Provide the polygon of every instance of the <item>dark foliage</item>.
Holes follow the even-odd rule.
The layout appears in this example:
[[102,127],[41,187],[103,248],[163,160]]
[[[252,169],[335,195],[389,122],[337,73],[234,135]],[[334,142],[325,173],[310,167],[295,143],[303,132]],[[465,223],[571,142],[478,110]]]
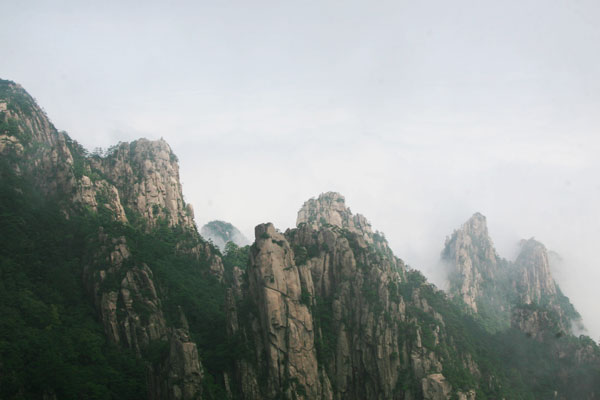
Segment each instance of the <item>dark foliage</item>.
[[101,323],[96,318],[96,313],[83,288],[81,281],[82,268],[81,261],[88,245],[87,237],[98,230],[93,222],[78,218],[66,219],[52,202],[39,198],[25,179],[14,175],[2,161],[0,187],[0,235],[2,242],[0,249],[0,349],[0,399],[41,398],[45,395],[54,395],[62,399],[136,399],[146,391],[144,366],[130,352],[109,345],[106,341]]

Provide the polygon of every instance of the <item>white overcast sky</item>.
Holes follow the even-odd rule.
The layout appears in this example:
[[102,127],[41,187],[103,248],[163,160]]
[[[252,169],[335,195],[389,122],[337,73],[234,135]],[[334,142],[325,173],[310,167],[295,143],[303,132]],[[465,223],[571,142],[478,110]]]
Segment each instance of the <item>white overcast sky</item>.
[[282,230],[295,224],[296,212],[305,200],[329,189],[343,193],[352,210],[366,215],[376,229],[384,232],[396,254],[440,284],[435,266],[445,238],[477,210],[487,216],[490,230],[501,256],[513,258],[518,239],[534,236],[564,257],[565,263],[553,273],[582,315],[593,339],[600,338],[600,256],[600,4],[597,0],[417,1],[214,1],[2,1],[0,77],[21,83],[39,102],[56,125],[91,150],[142,137],[166,139],[179,157],[186,200],[194,205],[198,226],[216,218],[230,221],[252,239],[255,224],[270,221]]

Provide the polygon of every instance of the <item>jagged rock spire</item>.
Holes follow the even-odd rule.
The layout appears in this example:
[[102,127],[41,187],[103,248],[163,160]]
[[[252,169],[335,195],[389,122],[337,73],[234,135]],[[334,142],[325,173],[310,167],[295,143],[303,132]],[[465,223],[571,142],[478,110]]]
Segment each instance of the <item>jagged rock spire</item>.
[[475,213],[468,221],[447,240],[442,256],[450,265],[449,278],[449,295],[461,298],[472,311],[479,314],[494,329],[506,328],[510,324],[535,338],[542,338],[549,333],[554,336],[558,332],[568,332],[572,321],[578,319],[579,315],[569,301],[560,291],[551,274],[548,252],[543,244],[532,238],[520,242],[521,250],[516,260],[512,262],[500,258],[496,253],[488,233],[485,217],[479,213]]
[[515,262],[519,277],[516,284],[522,301],[524,304],[538,303],[549,296],[555,296],[557,292],[556,285],[551,274],[548,253],[545,246],[533,238],[520,241],[521,248],[520,252]]
[[482,294],[482,284],[485,279],[493,278],[496,274],[497,258],[493,243],[488,233],[486,217],[477,212],[446,240],[445,247],[442,256],[450,265],[449,288],[450,294],[460,296],[468,307],[475,312],[478,312],[477,300]]

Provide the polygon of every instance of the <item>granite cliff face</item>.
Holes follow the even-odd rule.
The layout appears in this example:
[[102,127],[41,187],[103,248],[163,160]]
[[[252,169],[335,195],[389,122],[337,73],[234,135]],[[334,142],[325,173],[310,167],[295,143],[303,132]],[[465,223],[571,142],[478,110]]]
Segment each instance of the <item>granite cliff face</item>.
[[488,234],[486,219],[481,213],[475,213],[459,230],[455,231],[451,237],[446,240],[443,258],[448,261],[452,268],[449,277],[449,292],[461,298],[467,306],[474,312],[478,312],[478,301],[481,296],[488,295],[483,287],[485,283],[495,281],[498,275],[505,272],[500,270],[499,261],[492,242]]
[[532,238],[528,240],[522,240],[520,244],[521,249],[515,262],[515,276],[514,283],[521,302],[526,304],[537,303],[541,303],[557,295],[557,286],[553,279],[551,274],[548,253],[544,245]]
[[[256,240],[251,249],[251,260],[245,280],[234,286],[229,295],[230,334],[254,344],[251,354],[237,364],[236,369],[240,383],[240,397],[247,399],[273,398],[300,399],[445,399],[453,395],[468,396],[450,384],[443,374],[443,361],[449,354],[440,350],[448,341],[443,318],[428,302],[427,296],[444,296],[405,268],[404,262],[394,256],[382,235],[373,233],[365,217],[353,215],[344,203],[344,198],[336,193],[327,193],[306,202],[298,214],[298,227],[281,234],[270,223],[256,227]],[[478,374],[478,368],[467,353],[461,356],[472,374]],[[425,323],[416,316],[426,315],[429,323]],[[260,380],[268,382],[266,387],[259,385]]]
[[552,277],[550,270],[549,256],[547,250],[543,244],[532,238],[528,240],[522,240],[520,244],[521,248],[519,254],[514,263],[512,284],[518,304],[514,308],[511,321],[512,325],[519,328],[530,336],[539,339],[561,335],[571,332],[574,324],[581,325],[580,317],[574,307],[562,293]]
[[0,135],[0,152],[19,156],[19,163],[14,164],[17,169],[25,168],[36,179],[40,189],[45,195],[62,197],[66,210],[73,206],[88,207],[94,211],[102,210],[110,212],[116,220],[127,221],[125,209],[142,217],[153,227],[159,219],[165,219],[170,226],[178,225],[195,230],[192,207],[184,203],[179,176],[177,160],[165,140],[151,141],[142,139],[129,143],[121,143],[109,150],[107,155],[103,157],[97,154],[89,155],[87,151],[63,132],[58,132],[31,96],[18,85],[8,81],[2,81],[0,101],[2,128]]
[[471,311],[489,322],[493,330],[505,328],[511,325],[520,329],[530,336],[538,338],[551,334],[570,332],[571,324],[580,318],[568,300],[560,291],[551,274],[548,253],[544,245],[534,239],[522,240],[519,254],[513,263],[499,257],[488,234],[485,217],[477,212],[446,241],[442,256],[449,266],[449,291],[450,295],[461,299]]
[[160,219],[165,219],[171,227],[176,225],[194,229],[193,212],[191,205],[185,203],[179,178],[179,170],[176,157],[167,143],[162,139],[155,141],[140,139],[131,143],[120,143],[104,157],[91,159],[92,169],[96,169],[117,187],[124,204],[153,225]]
[[[52,195],[58,193],[70,193],[75,190],[77,183],[73,176],[72,171],[74,161],[68,146],[69,139],[63,133],[59,133],[51,123],[43,111],[34,100],[21,86],[9,81],[0,80],[0,151],[3,157],[13,158],[13,166],[17,173],[27,173],[37,177],[38,188],[46,195]],[[27,159],[29,163],[23,163],[22,159]],[[39,176],[42,171],[44,176]]]
[[[219,277],[222,273],[222,262],[200,238],[195,228],[191,207],[185,205],[179,180],[177,160],[166,142],[141,139],[131,143],[120,143],[105,156],[91,155],[64,133],[58,132],[33,99],[20,86],[8,81],[0,81],[0,151],[18,175],[31,177],[37,189],[50,200],[58,202],[67,218],[90,210],[120,224],[127,224],[134,218],[139,221],[149,230],[161,223],[188,231],[192,243],[186,250],[194,257],[209,260],[211,272]],[[96,248],[95,252],[88,255],[86,264],[82,269],[83,279],[104,327],[107,338],[114,344],[131,349],[141,358],[150,347],[163,343],[169,349],[159,364],[148,365],[151,387],[149,397],[155,399],[201,399],[202,368],[197,349],[186,327],[167,323],[153,273],[147,265],[134,260],[125,237],[107,233],[100,227],[96,236],[90,239],[90,248]]]
[[111,237],[100,230],[98,240],[102,245],[97,253],[91,254],[83,273],[83,278],[99,313],[108,339],[114,344],[131,349],[140,357],[151,347],[160,345],[169,349],[160,364],[149,366],[151,379],[149,397],[153,399],[194,399],[202,397],[202,365],[198,358],[197,345],[190,339],[189,330],[182,310],[179,325],[168,324],[164,314],[162,302],[157,291],[152,270],[145,264],[138,264],[133,260],[125,237]]
[[366,241],[371,242],[373,234],[370,224],[365,217],[359,214],[353,215],[350,210],[345,204],[345,199],[341,194],[333,192],[329,192],[320,195],[317,199],[312,198],[306,201],[298,213],[296,225],[306,224],[316,230],[321,226],[330,225],[339,227],[355,233],[361,234]]
[[[7,368],[8,357],[25,351],[30,343],[13,349],[11,325],[0,319],[0,397],[15,398],[106,398],[125,395],[112,387],[138,388],[128,399],[350,399],[425,399],[528,398],[595,399],[600,391],[600,349],[590,338],[569,336],[569,325],[578,316],[551,277],[547,250],[535,240],[524,241],[515,263],[499,258],[488,235],[485,217],[477,213],[447,240],[443,256],[452,269],[448,296],[393,254],[383,234],[373,230],[364,216],[352,214],[341,194],[329,192],[307,201],[298,212],[297,227],[280,232],[270,222],[256,226],[253,246],[230,246],[220,253],[197,233],[192,212],[183,199],[176,158],[166,142],[144,140],[119,144],[105,152],[90,154],[65,133],[58,132],[28,94],[13,82],[0,81],[0,190],[0,205],[9,233],[17,232],[38,215],[30,212],[25,220],[3,200],[29,194],[37,205],[48,203],[51,223],[65,225],[52,245],[62,250],[41,246],[29,285],[38,289],[41,273],[56,273],[81,294],[75,301],[70,297],[58,305],[56,288],[40,286],[53,294],[46,305],[20,286],[31,268],[20,257],[44,239],[45,231],[17,237],[16,255],[0,262],[2,311],[18,326],[32,324],[43,340],[32,339],[42,350],[66,345],[58,333],[54,342],[45,342],[61,325],[61,318],[79,322],[69,311],[72,304],[87,303],[76,310],[87,315],[89,337],[69,336],[75,344],[56,365],[94,366],[103,356],[99,348],[135,365],[120,365],[91,386],[74,371],[72,375],[83,381],[78,392],[61,392],[70,382],[53,382],[42,373],[44,386],[15,378],[21,369],[30,377],[18,356]],[[144,378],[129,386],[127,373],[142,365]],[[107,388],[104,395],[95,396],[99,385]],[[5,382],[15,389],[5,397]],[[55,253],[65,255],[65,261],[51,257]],[[41,365],[54,357],[44,353]],[[18,189],[3,183],[19,181]],[[147,387],[146,396],[138,390]]]

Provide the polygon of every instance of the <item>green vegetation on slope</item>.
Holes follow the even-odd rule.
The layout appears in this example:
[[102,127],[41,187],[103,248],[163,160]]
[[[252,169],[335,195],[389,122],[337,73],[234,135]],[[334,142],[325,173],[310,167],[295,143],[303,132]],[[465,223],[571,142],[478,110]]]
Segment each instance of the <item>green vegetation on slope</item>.
[[[442,315],[444,322],[444,328],[451,344],[442,348],[430,345],[432,349],[443,356],[443,373],[454,388],[466,390],[477,386],[477,399],[537,399],[554,398],[554,390],[570,399],[584,399],[593,393],[600,394],[600,370],[597,364],[583,362],[578,367],[578,353],[585,352],[596,357],[600,354],[600,350],[593,340],[587,337],[557,336],[549,341],[536,341],[517,329],[510,328],[492,334],[482,323],[480,319],[463,311],[461,304],[447,298],[445,294],[426,282],[425,278],[417,271],[407,271],[407,280],[399,284],[398,290],[406,298],[410,298],[412,291],[419,287],[420,295],[426,299],[431,307]],[[416,317],[425,337],[431,334],[436,322],[433,318],[415,307],[409,307],[406,312]],[[481,379],[477,380],[464,365],[463,358],[466,353],[471,354],[481,373]]]
[[[130,350],[108,344],[102,324],[82,281],[84,262],[99,251],[98,233],[100,229],[110,237],[124,237],[131,252],[128,265],[147,264],[151,269],[169,327],[181,325],[179,308],[183,309],[189,323],[191,337],[196,342],[205,372],[204,399],[224,399],[223,372],[231,372],[233,362],[241,350],[225,335],[224,284],[208,273],[209,259],[192,255],[192,248],[206,245],[196,233],[179,227],[169,227],[163,219],[150,232],[142,218],[129,213],[130,224],[115,222],[109,212],[101,207],[97,213],[86,210],[71,213],[68,220],[57,204],[65,204],[58,199],[41,198],[27,178],[15,175],[8,157],[2,160],[0,188],[0,233],[3,241],[0,254],[0,399],[37,398],[54,394],[61,399],[139,399],[147,390],[146,363],[160,364],[169,350],[165,342],[151,343],[140,360]],[[248,257],[247,247],[232,249],[225,255],[227,271],[231,273],[231,262],[239,263]]]
[[61,399],[138,399],[146,391],[144,366],[128,351],[109,345],[106,341],[102,325],[97,319],[96,312],[83,288],[81,261],[89,244],[88,235],[98,232],[94,222],[79,218],[66,219],[55,205],[38,197],[24,178],[16,177],[2,159],[0,177],[0,235],[2,242],[0,249],[0,358],[0,399],[41,398],[45,395],[54,395]]

